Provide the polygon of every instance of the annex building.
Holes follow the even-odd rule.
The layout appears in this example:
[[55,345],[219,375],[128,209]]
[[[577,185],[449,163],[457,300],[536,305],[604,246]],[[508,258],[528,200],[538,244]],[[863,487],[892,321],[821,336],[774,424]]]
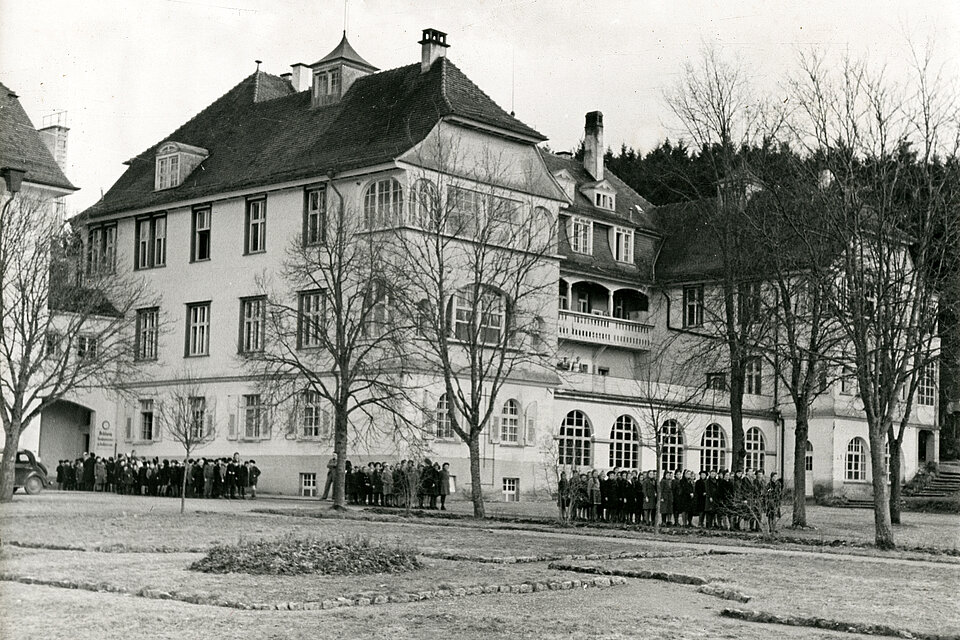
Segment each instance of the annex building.
[[[683,388],[668,389],[676,406],[650,411],[649,360],[675,333],[703,323],[704,292],[712,286],[694,237],[666,237],[656,208],[604,167],[603,114],[586,113],[584,160],[540,148],[546,137],[500,108],[447,57],[446,33],[426,29],[417,62],[382,72],[361,57],[344,38],[330,53],[311,65],[297,63],[279,77],[258,70],[157,144],[128,161],[125,173],[97,204],[84,213],[89,268],[97,273],[137,272],[156,294],[157,303],[136,312],[137,352],[144,374],[122,398],[92,393],[88,405],[55,411],[32,431],[44,460],[80,454],[80,443],[101,456],[122,453],[161,458],[182,457],[183,450],[157,427],[154,403],[157,394],[188,376],[204,389],[202,407],[221,435],[196,455],[256,458],[263,492],[312,495],[323,480],[331,450],[329,419],[314,421],[292,431],[272,423],[254,381],[241,364],[244,351],[257,348],[262,305],[256,279],[279,270],[290,241],[320,233],[326,191],[332,188],[374,220],[404,213],[417,182],[444,169],[424,162],[423,145],[441,135],[455,135],[466,157],[496,156],[509,166],[494,189],[520,203],[522,212],[546,212],[557,224],[560,254],[544,261],[542,273],[556,292],[541,311],[555,357],[552,369],[517,374],[498,395],[499,411],[481,445],[484,491],[490,499],[516,500],[532,494],[547,495],[555,467],[654,469],[651,415],[665,428],[662,458],[665,468],[718,469],[731,466],[731,436],[724,380],[701,372],[702,394]],[[818,400],[811,417],[805,492],[869,493],[871,480],[866,425],[854,394],[838,385]],[[758,360],[750,375],[744,413],[748,469],[779,471],[789,484],[793,447],[790,417],[771,370]],[[431,459],[450,462],[460,492],[469,478],[467,448],[448,428],[445,397],[437,390],[426,390],[426,402],[437,410],[424,424],[424,445]],[[935,388],[924,393],[904,445],[904,474],[909,479],[923,461],[937,459]],[[348,456],[355,464],[408,457],[394,445],[366,442],[352,446]],[[469,191],[469,177],[447,176]]]

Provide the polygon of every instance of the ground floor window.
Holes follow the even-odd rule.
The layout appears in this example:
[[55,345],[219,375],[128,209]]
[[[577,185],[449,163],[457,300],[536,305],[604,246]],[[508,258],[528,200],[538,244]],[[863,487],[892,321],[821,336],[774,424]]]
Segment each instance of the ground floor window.
[[862,438],[854,438],[848,445],[846,454],[845,473],[845,480],[852,481],[866,481],[866,466],[865,455],[866,447]]
[[502,480],[502,488],[503,498],[505,502],[519,502],[519,478],[512,478],[504,477]]
[[316,473],[299,473],[300,481],[300,495],[306,497],[315,497],[318,495],[317,490],[317,480]]
[[609,467],[622,467],[628,469],[639,469],[639,455],[640,443],[636,421],[631,416],[621,415],[615,422],[611,430],[610,437]]
[[726,463],[726,442],[725,435],[719,424],[711,424],[707,426],[701,440],[700,471],[718,471],[724,468]]
[[661,434],[661,465],[663,470],[671,471],[675,471],[682,468],[683,464],[683,436],[678,424],[675,420],[668,420],[663,423]]
[[758,427],[752,427],[746,431],[744,443],[746,453],[745,462],[745,470],[749,472],[752,471],[765,471],[765,441],[762,433]]
[[805,469],[808,473],[813,471],[813,448],[811,443],[808,440],[806,443],[805,465]]
[[591,444],[592,430],[586,416],[583,412],[574,410],[568,413],[560,427],[559,442],[559,464],[579,467],[592,465],[592,455]]

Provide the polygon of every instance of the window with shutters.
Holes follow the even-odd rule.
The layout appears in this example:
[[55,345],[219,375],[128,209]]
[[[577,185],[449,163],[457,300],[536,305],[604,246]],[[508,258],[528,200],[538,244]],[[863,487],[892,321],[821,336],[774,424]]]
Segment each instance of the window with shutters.
[[189,439],[195,442],[201,441],[207,437],[207,403],[205,397],[193,396],[188,398],[189,417],[190,421],[189,430]]
[[266,412],[266,408],[264,405],[260,394],[248,394],[242,396],[243,422],[243,438],[250,440],[259,440],[265,438],[267,433]]
[[154,401],[151,399],[140,400],[140,409],[139,416],[140,420],[139,437],[140,441],[146,442],[153,441],[155,437],[154,408]]
[[707,426],[701,440],[700,467],[700,471],[718,471],[725,468],[726,458],[726,440],[725,435],[719,424],[711,424]]
[[330,412],[326,410],[321,394],[314,390],[307,390],[303,391],[302,400],[302,414],[301,435],[305,438],[320,438],[326,435],[329,431]]
[[627,469],[639,469],[640,438],[636,421],[630,415],[621,415],[616,420],[611,430],[610,435],[611,442],[609,456],[609,467],[621,467]]
[[516,444],[520,442],[520,415],[519,403],[513,399],[509,399],[503,405],[501,414],[500,427],[501,432],[500,436],[501,442]]

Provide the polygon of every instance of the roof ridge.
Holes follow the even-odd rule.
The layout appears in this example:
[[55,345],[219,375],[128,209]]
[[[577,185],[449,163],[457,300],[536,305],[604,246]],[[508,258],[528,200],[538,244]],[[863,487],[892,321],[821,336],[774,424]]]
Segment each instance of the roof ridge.
[[446,65],[448,64],[448,60],[445,56],[441,58],[440,81],[440,91],[443,102],[446,107],[450,112],[454,111],[453,107],[447,95],[447,91],[446,86],[447,80]]

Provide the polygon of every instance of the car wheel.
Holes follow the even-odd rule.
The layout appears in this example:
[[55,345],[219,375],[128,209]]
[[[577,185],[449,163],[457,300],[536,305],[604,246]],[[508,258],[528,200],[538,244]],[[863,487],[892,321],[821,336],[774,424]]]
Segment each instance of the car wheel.
[[24,488],[25,492],[29,495],[35,495],[41,492],[43,488],[43,482],[39,477],[35,476],[31,476],[25,481]]

